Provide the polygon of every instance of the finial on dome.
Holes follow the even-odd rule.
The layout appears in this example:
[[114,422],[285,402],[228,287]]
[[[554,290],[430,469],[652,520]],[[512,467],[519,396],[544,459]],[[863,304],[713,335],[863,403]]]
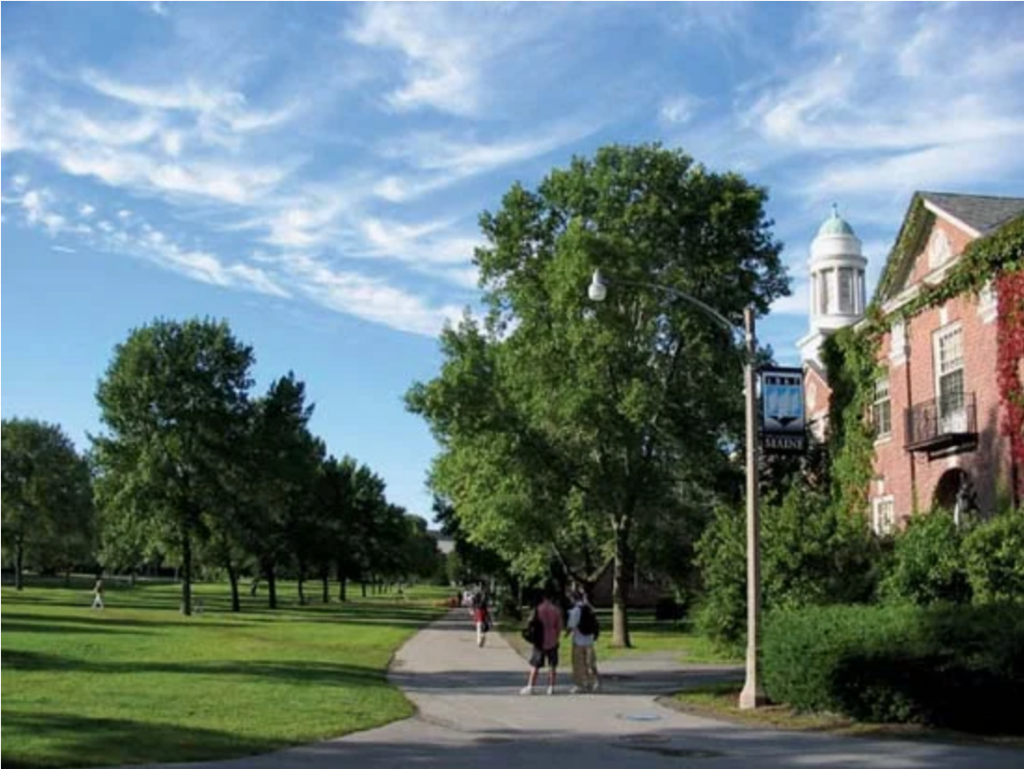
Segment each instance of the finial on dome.
[[834,202],[830,205],[832,205],[832,217],[835,218],[839,218],[838,206],[836,202]]

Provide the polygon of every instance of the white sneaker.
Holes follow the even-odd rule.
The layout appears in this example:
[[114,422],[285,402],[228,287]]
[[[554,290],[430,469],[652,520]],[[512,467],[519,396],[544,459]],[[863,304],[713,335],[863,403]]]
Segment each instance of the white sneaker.
[[548,686],[547,689],[547,693],[550,697],[550,695],[554,695],[555,691],[555,690],[554,686]]
[[519,694],[526,696],[534,694],[534,688],[528,685],[519,690]]

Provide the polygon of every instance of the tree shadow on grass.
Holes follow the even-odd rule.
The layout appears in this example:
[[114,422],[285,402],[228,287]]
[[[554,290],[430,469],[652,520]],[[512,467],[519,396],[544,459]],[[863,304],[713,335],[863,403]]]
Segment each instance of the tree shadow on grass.
[[9,712],[4,718],[10,740],[4,744],[3,759],[4,769],[41,769],[45,767],[140,764],[163,760],[192,761],[251,755],[273,751],[286,745],[282,741],[235,734],[221,731],[122,719],[103,719],[39,712]]
[[[4,668],[28,671],[51,671],[105,674],[141,674],[164,673],[176,675],[189,674],[208,676],[234,677],[254,680],[271,679],[285,683],[352,688],[357,687],[373,687],[382,688],[388,686],[385,671],[356,665],[310,661],[247,661],[206,663],[138,661],[126,662],[90,660],[31,651],[2,651],[2,664]],[[237,682],[225,680],[225,686]]]

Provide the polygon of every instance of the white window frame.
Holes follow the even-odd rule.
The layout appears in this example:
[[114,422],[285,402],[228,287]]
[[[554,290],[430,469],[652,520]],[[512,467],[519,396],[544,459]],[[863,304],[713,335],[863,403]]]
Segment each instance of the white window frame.
[[983,323],[991,323],[996,319],[998,312],[998,298],[994,282],[991,278],[984,285],[979,292],[978,299],[978,313],[981,317]]
[[819,295],[819,306],[821,315],[827,315],[831,313],[832,295],[833,292],[829,284],[831,276],[835,271],[831,269],[825,269],[820,272],[821,279]]
[[907,345],[906,338],[906,322],[902,320],[894,322],[890,330],[890,345],[889,358],[895,366],[904,363],[906,359],[906,349]]
[[[966,381],[962,326],[958,321],[936,330],[933,334],[933,362],[936,409],[940,434],[967,432]],[[961,402],[958,408],[948,409],[944,407],[942,395],[942,382],[944,378],[960,372],[961,381]],[[945,370],[943,370],[947,364],[944,358],[944,341],[959,336],[959,361],[954,357]]]
[[[875,441],[883,441],[892,437],[892,407],[889,371],[887,371],[875,381],[875,392],[872,404],[872,419],[875,429]],[[887,407],[887,429],[882,430],[879,415],[880,408],[884,403]]]
[[887,536],[893,533],[895,529],[895,501],[893,495],[877,496],[872,499],[872,519],[871,523],[873,532],[879,536]]

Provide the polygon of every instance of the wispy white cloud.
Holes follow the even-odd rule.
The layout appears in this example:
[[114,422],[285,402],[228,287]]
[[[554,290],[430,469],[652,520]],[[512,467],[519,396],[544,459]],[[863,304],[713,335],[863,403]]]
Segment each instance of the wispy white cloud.
[[67,229],[68,225],[67,219],[54,210],[54,195],[47,189],[32,189],[25,192],[20,199],[20,205],[24,213],[26,222],[31,226],[38,226],[43,228],[51,235],[55,235]]
[[298,289],[321,306],[399,330],[421,335],[436,336],[446,321],[453,321],[461,315],[461,308],[451,304],[437,306],[429,304],[419,295],[407,292],[390,285],[384,280],[371,278],[363,274],[334,269],[322,261],[303,253],[289,253],[280,256],[280,263]]
[[702,100],[690,95],[683,94],[668,98],[663,101],[659,110],[659,119],[666,123],[677,126],[689,123],[693,118]]
[[165,2],[151,2],[149,6],[151,12],[159,16],[169,16],[169,10]]
[[385,176],[375,184],[374,191],[381,198],[394,202],[406,202],[472,177],[487,173],[506,166],[519,164],[540,157],[592,135],[601,127],[596,122],[565,121],[546,127],[545,131],[489,142],[437,132],[418,132],[378,145],[378,153],[385,158],[403,161],[415,170],[407,175],[392,174]]
[[558,10],[548,6],[543,15],[510,5],[496,4],[485,6],[418,3],[375,4],[363,5],[358,17],[345,31],[349,39],[364,46],[399,52],[403,61],[404,83],[387,94],[386,101],[393,109],[401,111],[428,108],[463,116],[477,115],[487,102],[489,68],[507,51],[528,44],[557,23]]

